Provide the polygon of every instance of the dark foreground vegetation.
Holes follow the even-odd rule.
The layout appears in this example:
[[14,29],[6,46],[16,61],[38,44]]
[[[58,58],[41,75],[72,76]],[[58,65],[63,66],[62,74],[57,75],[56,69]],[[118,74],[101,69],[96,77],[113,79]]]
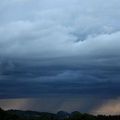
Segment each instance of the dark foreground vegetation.
[[3,111],[5,110],[0,109],[0,120],[120,120],[120,115],[113,116],[109,116],[101,115],[95,116],[87,114],[81,114],[81,113],[76,111],[71,113],[72,114],[66,113],[68,112],[59,111],[59,112],[55,114],[44,112],[27,111],[13,110]]

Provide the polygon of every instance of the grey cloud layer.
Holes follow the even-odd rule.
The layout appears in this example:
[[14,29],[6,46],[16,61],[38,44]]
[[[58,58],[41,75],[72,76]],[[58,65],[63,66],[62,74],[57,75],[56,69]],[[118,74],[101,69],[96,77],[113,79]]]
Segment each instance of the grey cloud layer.
[[62,56],[85,55],[103,54],[108,55],[118,54],[120,41],[119,42],[120,37],[119,12],[120,5],[118,0],[104,1],[96,1],[94,0],[89,2],[87,1],[83,2],[83,1],[74,0],[68,1],[69,0],[63,1],[58,0],[48,1],[49,0],[43,1],[23,1],[15,0],[9,1],[5,0],[1,5],[1,9],[0,11],[2,16],[0,28],[0,53],[2,56],[17,57],[27,57],[34,58]]

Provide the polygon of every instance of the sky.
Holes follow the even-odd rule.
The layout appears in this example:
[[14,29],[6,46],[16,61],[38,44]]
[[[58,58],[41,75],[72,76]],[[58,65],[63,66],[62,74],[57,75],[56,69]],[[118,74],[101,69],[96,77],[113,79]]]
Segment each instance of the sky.
[[86,112],[94,114],[120,114],[120,51],[120,23],[119,25],[120,17],[120,0],[46,0],[0,0],[0,106],[5,109],[20,109],[25,110],[27,109],[41,111],[56,112],[60,110],[64,110],[69,112],[74,111]]

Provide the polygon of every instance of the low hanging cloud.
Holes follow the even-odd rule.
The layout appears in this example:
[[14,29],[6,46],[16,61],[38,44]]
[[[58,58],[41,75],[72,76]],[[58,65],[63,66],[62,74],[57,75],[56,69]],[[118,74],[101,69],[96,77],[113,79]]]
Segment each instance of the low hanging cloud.
[[[103,101],[100,97],[90,96],[73,95],[72,96],[68,95],[67,96],[61,95],[41,95],[41,97],[39,98],[28,98],[20,99],[22,98],[12,99],[4,99],[0,100],[0,106],[6,110],[9,109],[14,109],[12,108],[16,109],[29,110],[27,109],[31,110],[44,111],[49,112],[53,112],[55,113],[61,110],[64,110],[68,112],[72,112],[77,110],[82,112],[86,112],[90,113],[92,109],[98,105],[101,105]],[[48,101],[49,98],[49,103]],[[89,97],[89,101],[88,99]]]

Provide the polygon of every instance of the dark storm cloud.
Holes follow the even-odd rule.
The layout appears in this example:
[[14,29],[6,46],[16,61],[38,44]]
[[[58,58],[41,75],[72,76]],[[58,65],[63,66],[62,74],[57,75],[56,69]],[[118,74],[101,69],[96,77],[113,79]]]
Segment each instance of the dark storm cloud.
[[0,87],[1,94],[1,98],[20,97],[40,97],[42,93],[43,94],[69,94],[94,95],[99,95],[104,97],[108,96],[109,97],[118,97],[120,88],[119,87],[120,83],[119,80],[120,74],[119,76],[120,71],[120,67],[118,66],[112,65],[110,66],[109,64],[105,66],[105,64],[92,64],[94,65],[89,64],[85,65],[86,64],[82,64],[78,66],[70,64],[66,65],[60,63],[60,67],[58,64],[56,66],[55,64],[47,66],[43,65],[28,65],[17,63],[6,62],[2,64],[1,63],[1,68],[3,67],[5,69],[1,69],[1,76],[0,82],[1,88]]

